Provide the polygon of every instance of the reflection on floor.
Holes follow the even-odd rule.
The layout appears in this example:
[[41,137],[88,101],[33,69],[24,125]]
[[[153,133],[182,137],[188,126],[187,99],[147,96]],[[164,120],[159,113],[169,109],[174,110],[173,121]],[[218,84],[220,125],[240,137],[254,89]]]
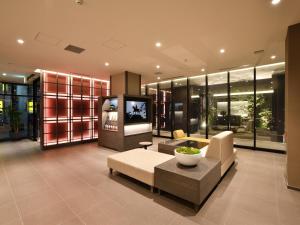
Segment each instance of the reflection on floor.
[[[189,205],[175,198],[165,194],[161,196],[151,193],[147,186],[121,175],[110,177],[106,162],[106,157],[116,151],[98,147],[96,143],[80,145],[41,152],[35,142],[25,141],[0,143],[0,224],[49,225],[109,224],[156,225],[180,224],[227,225],[291,225],[300,224],[300,192],[286,189],[284,176],[285,166],[285,155],[239,149],[237,163],[231,169],[198,213],[194,212]],[[156,150],[156,144],[149,149]],[[162,139],[154,139],[155,144]]]

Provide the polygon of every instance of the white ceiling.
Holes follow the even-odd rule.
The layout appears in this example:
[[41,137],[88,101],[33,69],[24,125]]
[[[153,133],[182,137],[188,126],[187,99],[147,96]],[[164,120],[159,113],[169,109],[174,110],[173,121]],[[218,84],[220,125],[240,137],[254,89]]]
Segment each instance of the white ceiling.
[[[277,7],[270,4],[271,0],[163,0],[142,1],[138,0],[84,0],[84,5],[76,5],[74,0],[10,0],[1,2],[0,9],[0,73],[5,72],[9,74],[30,74],[34,69],[39,68],[63,72],[70,72],[94,76],[98,78],[108,79],[109,75],[126,70],[142,74],[143,82],[152,82],[156,80],[157,64],[161,66],[160,70],[162,79],[173,77],[201,74],[201,68],[205,67],[207,73],[216,72],[228,68],[236,68],[246,64],[251,66],[284,61],[284,43],[288,25],[300,22],[300,0],[283,0]],[[63,50],[69,43],[86,49],[82,54],[76,54]],[[21,46],[16,43],[17,38],[25,39],[25,44]],[[160,49],[155,48],[155,41],[159,41],[163,44]],[[255,55],[254,50],[266,50],[263,54]],[[222,55],[218,52],[220,48],[226,48],[226,53]],[[110,62],[109,68],[104,66],[104,62]],[[271,54],[278,57],[274,60],[270,59]]]

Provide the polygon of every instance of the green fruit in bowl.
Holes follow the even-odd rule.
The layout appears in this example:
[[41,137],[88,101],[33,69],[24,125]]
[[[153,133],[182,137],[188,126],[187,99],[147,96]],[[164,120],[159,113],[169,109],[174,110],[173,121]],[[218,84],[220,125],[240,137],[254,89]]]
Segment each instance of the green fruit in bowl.
[[183,154],[187,154],[191,155],[198,154],[200,153],[200,149],[199,149],[192,147],[178,147],[177,149],[176,147],[176,152]]

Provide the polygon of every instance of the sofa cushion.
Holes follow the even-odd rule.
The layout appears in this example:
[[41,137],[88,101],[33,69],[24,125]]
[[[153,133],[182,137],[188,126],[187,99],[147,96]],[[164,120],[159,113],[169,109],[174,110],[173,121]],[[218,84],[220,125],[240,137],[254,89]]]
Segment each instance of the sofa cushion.
[[108,156],[107,163],[108,167],[129,176],[145,183],[152,186],[154,185],[154,167],[171,159],[175,157],[174,156],[149,150],[139,149],[130,150],[125,152],[118,153]]

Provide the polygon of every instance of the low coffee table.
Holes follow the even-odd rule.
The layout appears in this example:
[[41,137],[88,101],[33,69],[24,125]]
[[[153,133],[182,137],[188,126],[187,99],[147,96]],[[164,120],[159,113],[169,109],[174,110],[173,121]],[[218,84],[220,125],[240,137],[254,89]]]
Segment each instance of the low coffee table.
[[205,138],[199,140],[201,141],[196,141],[181,139],[178,140],[174,139],[165,141],[158,143],[158,152],[174,155],[174,151],[177,147],[182,146],[192,147],[197,148],[201,148],[209,144],[209,139],[203,139]]
[[201,204],[208,196],[214,188],[218,183],[221,178],[221,164],[219,160],[205,158],[201,158],[197,166],[193,167],[186,167],[178,164],[176,159],[172,159],[155,167],[154,178],[154,186],[159,189],[169,193],[193,203],[196,211],[198,211]]
[[139,142],[139,146],[140,145],[146,150],[148,149],[146,148],[152,145],[152,142],[142,141],[144,142]]

